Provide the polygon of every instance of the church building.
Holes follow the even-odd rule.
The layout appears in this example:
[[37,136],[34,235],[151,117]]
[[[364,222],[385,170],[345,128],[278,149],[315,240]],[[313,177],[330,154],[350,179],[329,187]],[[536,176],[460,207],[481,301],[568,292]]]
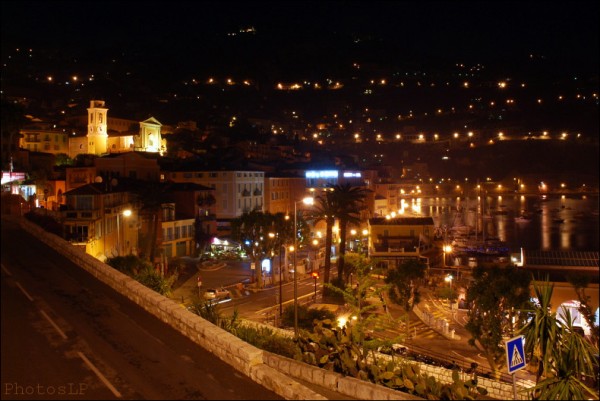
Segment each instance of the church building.
[[80,154],[92,154],[100,156],[111,153],[120,153],[132,151],[158,153],[162,155],[166,152],[166,142],[161,133],[162,124],[152,116],[141,123],[130,120],[108,118],[108,110],[105,106],[105,101],[99,100],[92,100],[88,109],[87,122],[87,134],[83,136],[74,136],[69,138],[69,156],[73,158]]

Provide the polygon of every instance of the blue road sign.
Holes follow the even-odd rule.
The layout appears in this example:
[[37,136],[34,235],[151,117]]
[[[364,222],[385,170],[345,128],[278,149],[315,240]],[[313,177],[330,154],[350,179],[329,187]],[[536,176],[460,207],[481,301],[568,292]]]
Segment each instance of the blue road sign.
[[519,336],[511,339],[506,342],[506,351],[507,361],[508,373],[513,373],[525,367],[526,363],[524,349],[524,340],[523,336]]

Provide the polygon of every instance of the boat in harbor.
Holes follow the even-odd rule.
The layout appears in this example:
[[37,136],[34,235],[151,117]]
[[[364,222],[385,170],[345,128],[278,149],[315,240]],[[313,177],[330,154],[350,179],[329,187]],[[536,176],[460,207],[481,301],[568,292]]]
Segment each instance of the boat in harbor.
[[459,254],[486,255],[508,255],[510,251],[507,243],[497,238],[488,238],[484,239],[470,236],[468,237],[463,237],[460,236],[453,238],[451,243],[453,248],[453,252]]
[[520,216],[516,216],[514,219],[516,223],[527,223],[531,221],[531,217],[524,215],[518,215]]
[[531,221],[533,217],[533,214],[528,212],[522,209],[521,214],[520,214],[514,218],[515,222],[518,223],[527,223]]

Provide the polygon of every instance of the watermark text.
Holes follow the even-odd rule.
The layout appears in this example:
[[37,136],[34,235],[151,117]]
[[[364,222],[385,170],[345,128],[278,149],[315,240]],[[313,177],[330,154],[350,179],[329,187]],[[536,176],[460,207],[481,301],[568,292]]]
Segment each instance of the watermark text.
[[62,385],[27,384],[13,382],[3,383],[3,395],[12,395],[33,396],[46,395],[79,396],[84,395],[88,388],[88,384],[84,383],[66,383]]

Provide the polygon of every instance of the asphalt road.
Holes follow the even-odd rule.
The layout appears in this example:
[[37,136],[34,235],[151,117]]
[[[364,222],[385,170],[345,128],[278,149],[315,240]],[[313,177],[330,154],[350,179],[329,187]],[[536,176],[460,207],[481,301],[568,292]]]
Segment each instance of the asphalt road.
[[[377,313],[386,313],[397,322],[374,332],[373,336],[385,339],[403,338],[402,343],[415,353],[426,356],[447,364],[456,364],[463,369],[470,369],[472,362],[477,364],[477,374],[490,374],[489,363],[482,353],[468,343],[470,335],[464,328],[467,310],[456,310],[456,304],[453,312],[432,295],[432,290],[421,288],[422,294],[420,306],[421,310],[431,312],[437,319],[445,319],[451,323],[450,328],[456,330],[457,340],[450,340],[422,321],[412,311],[407,315],[401,307],[388,301],[387,311],[379,308]],[[224,283],[231,291],[232,299],[219,304],[219,311],[225,316],[231,316],[236,310],[241,318],[267,323],[272,322],[279,311],[279,285],[277,284],[258,290],[237,291],[232,283],[245,282],[250,276],[248,263],[238,262],[227,262],[224,266],[207,269],[200,268],[199,273],[209,286],[219,286]],[[298,298],[300,303],[312,303],[314,298],[314,280],[308,276],[298,280]],[[198,296],[194,272],[185,284],[176,289],[174,299],[179,300],[184,293],[186,302],[192,302]],[[293,282],[283,283],[282,290],[284,307],[293,303]],[[529,386],[534,376],[525,370],[521,370],[516,373],[516,379]],[[317,300],[321,302],[322,278],[317,283]],[[510,374],[503,373],[503,380],[511,382]]]
[[3,220],[1,244],[2,281],[1,306],[2,340],[2,399],[260,399],[282,399],[278,395],[256,383],[96,279],[64,257],[32,236]]

